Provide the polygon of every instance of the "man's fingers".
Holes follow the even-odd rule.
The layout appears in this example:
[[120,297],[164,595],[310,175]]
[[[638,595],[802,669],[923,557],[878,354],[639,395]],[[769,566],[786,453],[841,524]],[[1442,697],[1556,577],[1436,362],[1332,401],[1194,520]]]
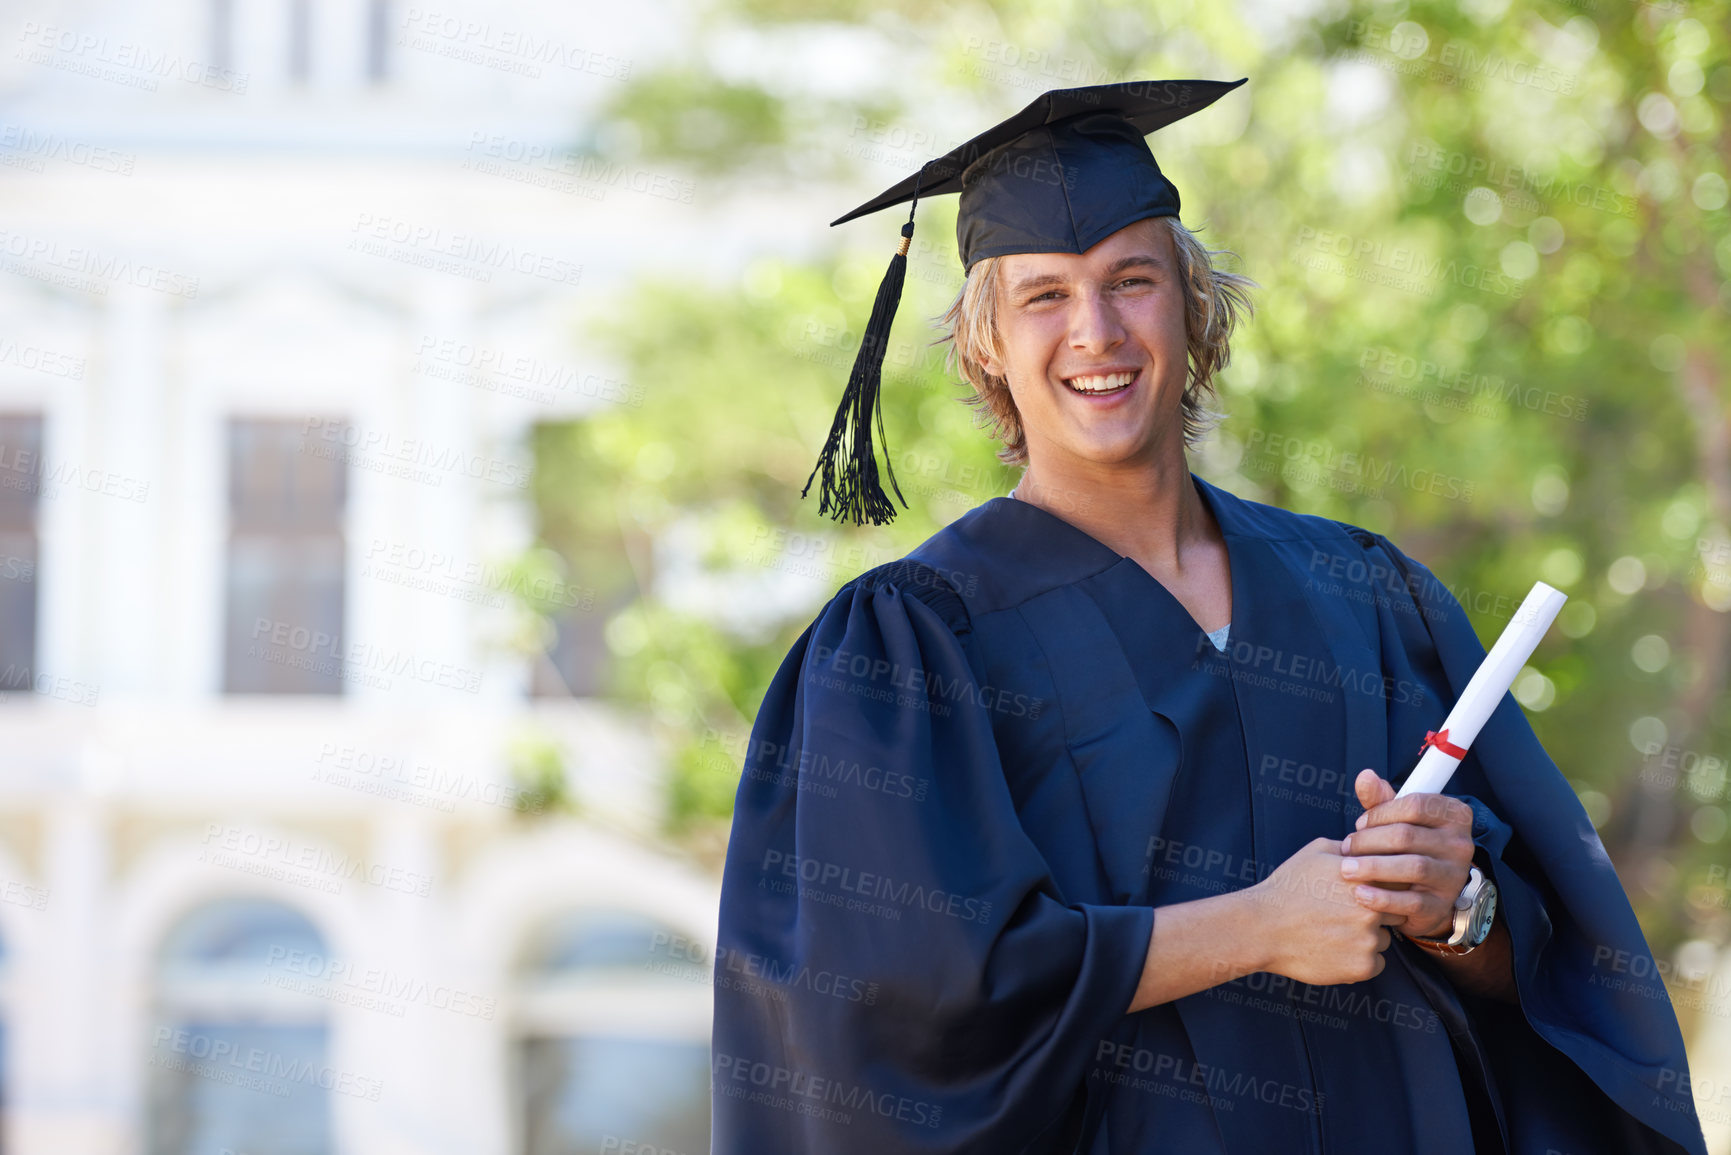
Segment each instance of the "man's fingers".
[[1422,854],[1381,854],[1361,857],[1349,855],[1341,860],[1342,878],[1354,883],[1398,882],[1432,887],[1440,891],[1449,879],[1450,863]]
[[1374,827],[1355,832],[1342,841],[1342,853],[1347,856],[1413,853],[1424,854],[1449,861],[1469,862],[1474,852],[1473,842],[1458,828],[1439,828],[1400,823]]
[[[1360,804],[1368,811],[1379,805],[1391,800],[1395,797],[1395,790],[1371,768],[1364,768],[1354,782],[1355,793]],[[1360,829],[1365,824],[1362,814],[1358,820]]]
[[1358,829],[1362,830],[1381,825],[1400,823],[1433,827],[1463,825],[1470,830],[1474,815],[1471,806],[1458,798],[1439,794],[1416,793],[1390,799],[1367,810]]
[[1424,891],[1410,890],[1394,891],[1375,886],[1365,885],[1354,888],[1354,900],[1363,907],[1383,913],[1383,924],[1397,923],[1414,916],[1423,917],[1429,897]]

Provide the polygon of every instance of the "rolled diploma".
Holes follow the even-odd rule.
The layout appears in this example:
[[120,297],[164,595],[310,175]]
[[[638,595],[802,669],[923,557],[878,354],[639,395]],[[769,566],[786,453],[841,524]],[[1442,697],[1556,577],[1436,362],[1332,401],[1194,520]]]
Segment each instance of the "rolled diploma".
[[[1438,737],[1463,750],[1469,748],[1567,599],[1567,595],[1543,582],[1536,582],[1448,714]],[[1427,745],[1412,773],[1397,793],[1397,797],[1413,793],[1441,793],[1460,761],[1435,745]]]

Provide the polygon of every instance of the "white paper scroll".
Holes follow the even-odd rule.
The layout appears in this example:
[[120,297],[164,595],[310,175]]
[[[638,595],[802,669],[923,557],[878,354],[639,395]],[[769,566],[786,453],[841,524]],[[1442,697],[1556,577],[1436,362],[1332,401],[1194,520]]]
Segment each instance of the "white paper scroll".
[[[1542,582],[1536,582],[1467,685],[1437,735],[1438,739],[1464,752],[1469,748],[1567,599],[1567,595]],[[1441,792],[1461,760],[1436,744],[1426,746],[1418,763],[1396,795]]]

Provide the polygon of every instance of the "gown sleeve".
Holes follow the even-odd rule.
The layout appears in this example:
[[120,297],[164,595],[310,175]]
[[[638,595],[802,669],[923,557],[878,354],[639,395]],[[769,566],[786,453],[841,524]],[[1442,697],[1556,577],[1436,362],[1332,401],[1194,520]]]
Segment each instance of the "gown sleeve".
[[1119,1026],[1138,983],[1152,928],[1152,908],[1065,903],[1015,811],[995,744],[990,712],[996,697],[1015,689],[983,684],[964,605],[935,570],[906,561],[872,571],[842,588],[793,647],[772,681],[748,744],[724,871],[717,942],[712,1050],[713,1155],[1068,1152],[1080,1123],[1087,1066],[1097,1046]]
[[[1595,828],[1572,788],[1543,748],[1513,696],[1506,692],[1444,790],[1474,807],[1475,860],[1499,887],[1499,919],[1509,928],[1520,1010],[1462,993],[1479,1046],[1491,1063],[1513,1150],[1706,1155],[1706,1147],[1693,1100],[1682,1036],[1670,998],[1635,914]],[[1370,563],[1397,577],[1389,586],[1404,672],[1450,691],[1431,726],[1436,726],[1487,654],[1458,600],[1426,567],[1408,557],[1381,535],[1355,529]]]

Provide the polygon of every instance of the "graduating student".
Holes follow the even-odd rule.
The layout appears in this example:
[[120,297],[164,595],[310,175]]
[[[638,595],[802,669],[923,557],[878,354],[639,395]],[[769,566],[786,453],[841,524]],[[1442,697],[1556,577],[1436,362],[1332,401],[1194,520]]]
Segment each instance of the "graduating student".
[[[1506,694],[1442,794],[1393,795],[1485,654],[1462,608],[1429,571],[1376,532],[1236,497],[1190,473],[1184,451],[1204,427],[1204,401],[1246,297],[1178,220],[1179,194],[1157,167],[1144,135],[1211,103],[1236,84],[1173,80],[1054,91],[849,215],[958,190],[965,288],[948,315],[960,365],[1024,476],[1013,494],[984,502],[902,559],[847,582],[786,656],[761,707],[742,772],[720,906],[713,1045],[714,1155],[976,1153],[1397,1155],[1401,1153],[1704,1153],[1678,1023],[1654,971],[1645,939],[1592,824],[1511,696]],[[906,258],[893,260],[821,465],[824,506],[858,519],[890,516],[871,447],[878,372]]]

